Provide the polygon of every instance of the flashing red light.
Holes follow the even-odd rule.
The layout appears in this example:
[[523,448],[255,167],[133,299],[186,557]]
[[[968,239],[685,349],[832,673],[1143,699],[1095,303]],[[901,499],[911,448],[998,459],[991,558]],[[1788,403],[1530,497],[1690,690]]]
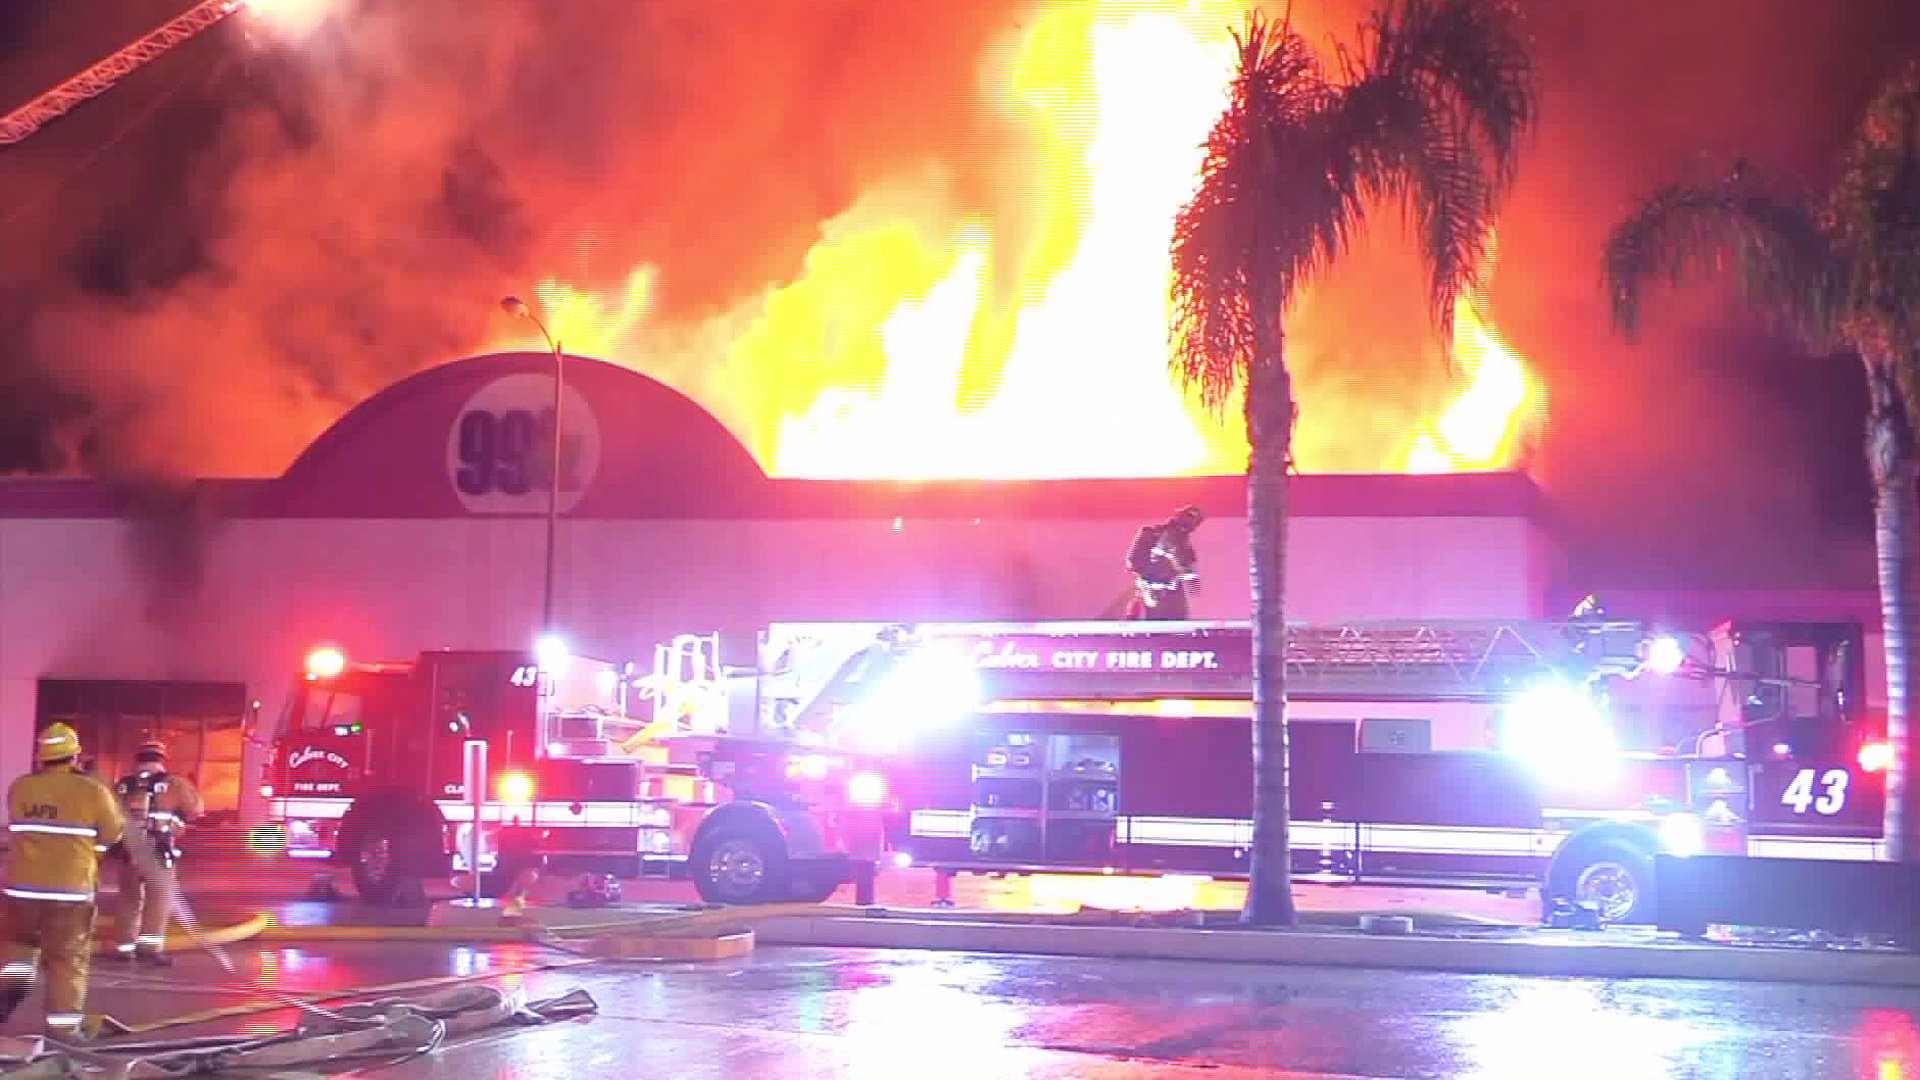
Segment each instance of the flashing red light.
[[317,679],[334,677],[342,673],[346,665],[346,658],[343,651],[333,646],[319,646],[309,651],[306,657],[306,672],[309,678]]
[[1865,743],[1858,752],[1857,759],[1859,766],[1864,770],[1870,772],[1883,772],[1892,765],[1892,750],[1890,744],[1882,741]]

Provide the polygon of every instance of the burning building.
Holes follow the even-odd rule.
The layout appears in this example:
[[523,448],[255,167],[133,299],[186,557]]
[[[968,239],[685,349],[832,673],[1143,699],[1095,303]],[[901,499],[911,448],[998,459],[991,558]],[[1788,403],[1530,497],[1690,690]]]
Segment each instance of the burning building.
[[[30,720],[73,716],[106,761],[150,731],[172,736],[219,801],[232,807],[246,787],[240,729],[258,704],[268,722],[308,647],[330,641],[357,658],[394,658],[433,648],[520,648],[541,625],[549,459],[541,449],[554,391],[552,355],[509,351],[448,363],[408,378],[350,410],[276,478],[207,480],[140,498],[104,480],[19,479],[0,482],[0,710],[16,734],[0,746],[0,770],[24,766]],[[1240,476],[917,481],[772,477],[717,418],[679,392],[620,365],[570,356],[564,373],[553,617],[583,653],[637,659],[674,633],[810,620],[1072,620],[1116,617],[1131,585],[1122,564],[1135,528],[1193,502],[1210,515],[1195,537],[1203,578],[1193,614],[1208,620],[1244,618],[1248,605],[1244,486]],[[1518,471],[1433,475],[1300,476],[1294,486],[1289,615],[1300,620],[1538,618],[1554,611],[1555,548],[1537,489]],[[893,449],[878,443],[868,450],[881,465]]]

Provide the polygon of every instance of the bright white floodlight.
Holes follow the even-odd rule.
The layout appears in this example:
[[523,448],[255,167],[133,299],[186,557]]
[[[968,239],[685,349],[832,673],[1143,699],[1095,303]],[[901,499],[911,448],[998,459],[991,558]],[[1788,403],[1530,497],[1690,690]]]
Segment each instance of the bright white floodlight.
[[556,634],[547,634],[541,636],[535,643],[535,658],[541,670],[549,674],[556,675],[564,672],[570,658],[570,651],[565,639]]
[[1671,675],[1678,671],[1685,661],[1684,649],[1679,640],[1671,636],[1662,635],[1653,639],[1649,643],[1645,662],[1647,669],[1658,675]]
[[1501,726],[1501,748],[1526,763],[1544,780],[1552,784],[1588,787],[1603,782],[1612,775],[1617,747],[1610,718],[1584,689],[1556,678],[1537,683],[1520,692],[1505,708]]

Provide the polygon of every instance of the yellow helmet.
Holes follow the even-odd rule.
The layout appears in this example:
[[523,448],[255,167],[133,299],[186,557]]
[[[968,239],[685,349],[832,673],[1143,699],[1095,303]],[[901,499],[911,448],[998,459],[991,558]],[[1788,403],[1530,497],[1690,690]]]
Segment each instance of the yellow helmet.
[[78,735],[72,727],[65,723],[57,721],[48,725],[40,732],[37,742],[37,759],[42,762],[73,758],[79,755],[81,747]]

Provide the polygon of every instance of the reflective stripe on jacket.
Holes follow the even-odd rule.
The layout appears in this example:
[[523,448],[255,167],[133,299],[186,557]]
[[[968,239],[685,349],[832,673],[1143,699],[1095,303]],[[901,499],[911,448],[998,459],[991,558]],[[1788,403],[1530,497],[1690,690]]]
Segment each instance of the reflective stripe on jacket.
[[15,780],[8,790],[9,850],[4,888],[5,894],[25,899],[86,901],[93,898],[98,879],[98,846],[108,846],[122,839],[126,821],[110,790],[98,780],[75,770],[70,764],[37,770]]

